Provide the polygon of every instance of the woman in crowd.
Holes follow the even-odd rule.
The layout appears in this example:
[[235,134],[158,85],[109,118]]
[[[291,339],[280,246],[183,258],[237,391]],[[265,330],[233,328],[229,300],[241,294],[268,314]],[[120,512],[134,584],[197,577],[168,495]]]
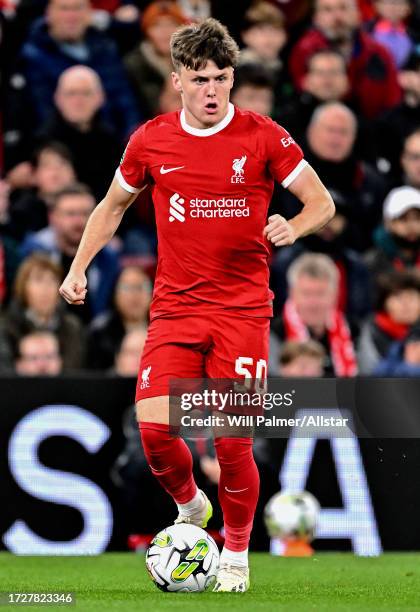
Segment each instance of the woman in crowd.
[[113,366],[117,354],[120,348],[122,340],[127,332],[136,328],[145,328],[148,324],[149,309],[151,298],[151,281],[145,273],[139,266],[131,266],[124,267],[120,274],[115,287],[112,310],[103,315],[100,315],[92,322],[88,340],[88,357],[87,364],[90,369],[107,369]]
[[11,304],[5,316],[4,327],[5,337],[13,354],[17,355],[19,342],[22,337],[33,331],[49,331],[54,333],[58,340],[63,363],[63,370],[76,369],[83,367],[85,341],[83,328],[77,317],[67,312],[65,305],[60,298],[58,291],[62,277],[62,269],[45,255],[40,253],[35,253],[23,261],[17,273],[14,285]]

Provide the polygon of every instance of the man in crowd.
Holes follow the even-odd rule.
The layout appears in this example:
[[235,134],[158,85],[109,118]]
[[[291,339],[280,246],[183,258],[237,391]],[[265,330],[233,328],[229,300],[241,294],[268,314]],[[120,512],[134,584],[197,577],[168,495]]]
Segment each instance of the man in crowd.
[[24,239],[28,233],[44,229],[48,224],[48,213],[57,192],[75,182],[76,176],[72,157],[68,148],[59,141],[51,141],[41,145],[34,151],[31,174],[31,186],[25,189],[15,191],[12,195],[9,212],[10,216],[9,225],[10,234],[19,240]]
[[95,197],[99,198],[103,196],[122,153],[122,146],[120,140],[112,129],[102,121],[100,112],[105,102],[105,93],[97,72],[86,66],[78,65],[66,69],[60,76],[54,96],[56,112],[45,125],[41,127],[38,137],[44,141],[58,141],[66,145],[72,156],[76,174],[79,180],[90,187]]
[[377,120],[375,130],[375,145],[378,164],[382,171],[389,174],[396,181],[401,179],[400,157],[406,137],[419,127],[420,105],[420,56],[416,56],[397,76],[402,90],[402,101]]
[[[36,233],[28,235],[22,246],[22,256],[24,257],[35,251],[46,252],[63,268],[64,272],[68,271],[81,239],[87,220],[95,205],[95,201],[88,188],[80,184],[74,184],[57,193],[49,216],[50,225]],[[94,316],[106,310],[109,304],[113,287],[118,271],[118,261],[117,256],[111,248],[107,247],[98,254],[89,271],[91,281],[88,301],[83,309],[75,310],[85,321],[89,321]]]
[[333,49],[325,48],[314,52],[307,60],[307,68],[302,80],[301,90],[297,92],[292,101],[281,110],[278,116],[278,121],[297,138],[303,138],[314,111],[320,105],[327,102],[342,101],[348,93],[350,88],[345,59],[341,53]]
[[374,237],[375,247],[366,254],[366,260],[374,279],[382,272],[388,272],[392,270],[420,269],[420,190],[407,186],[392,189],[384,201],[383,210],[383,225],[377,228]]
[[312,26],[298,41],[291,52],[289,67],[296,89],[301,90],[308,59],[317,49],[330,48],[340,51],[346,59],[351,87],[352,95],[361,113],[368,119],[376,118],[383,112],[399,103],[401,95],[397,79],[396,67],[388,51],[361,29],[357,0],[315,0],[314,12]]
[[316,340],[321,343],[325,350],[327,356],[324,365],[326,374],[338,376],[355,376],[357,372],[357,364],[350,330],[344,316],[337,307],[339,273],[331,259],[325,255],[308,253],[302,255],[293,262],[288,271],[289,297],[284,306],[282,315],[274,319],[272,324],[271,349],[270,355],[272,372],[277,372],[278,356],[284,342],[290,340],[297,341]]
[[[346,233],[342,238],[346,246],[362,252],[371,245],[373,231],[381,217],[381,207],[386,191],[385,181],[374,168],[367,163],[360,161],[355,147],[358,127],[356,117],[350,109],[338,101],[320,105],[315,111],[309,124],[304,145],[306,157],[316,170],[334,196],[341,204],[340,211],[345,213],[348,225]],[[284,214],[287,218],[294,215],[298,209],[296,201],[285,192],[283,199]],[[359,222],[363,217],[363,225]]]
[[28,85],[28,90],[38,122],[46,121],[53,109],[54,93],[60,74],[71,65],[82,64],[89,66],[98,73],[106,93],[106,103],[104,110],[107,119],[119,132],[120,136],[126,136],[138,125],[140,118],[139,110],[136,104],[115,45],[110,39],[90,26],[91,9],[89,0],[49,0],[44,18],[35,22],[23,47],[21,57],[23,73]]
[[28,334],[20,340],[18,350],[18,355],[15,361],[15,370],[17,374],[24,376],[55,376],[59,375],[62,369],[62,360],[59,351],[59,347],[58,340],[52,332],[46,331],[37,331]]

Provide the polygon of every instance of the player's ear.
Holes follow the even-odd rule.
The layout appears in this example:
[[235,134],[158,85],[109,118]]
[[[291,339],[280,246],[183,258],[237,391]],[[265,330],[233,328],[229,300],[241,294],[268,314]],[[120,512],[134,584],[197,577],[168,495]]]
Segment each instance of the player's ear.
[[176,72],[175,71],[171,73],[172,83],[174,87],[177,92],[182,93],[182,86],[180,78],[180,75]]
[[230,90],[233,88],[234,80],[234,69],[232,66],[231,75]]

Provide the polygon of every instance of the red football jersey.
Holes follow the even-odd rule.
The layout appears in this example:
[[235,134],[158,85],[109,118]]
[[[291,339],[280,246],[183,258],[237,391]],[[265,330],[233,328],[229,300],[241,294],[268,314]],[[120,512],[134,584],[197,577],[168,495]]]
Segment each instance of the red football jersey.
[[184,111],[162,115],[144,124],[131,137],[116,175],[121,187],[134,194],[147,183],[152,183],[158,238],[158,264],[151,313],[152,318],[208,309],[234,309],[245,316],[272,316],[272,293],[269,288],[269,242],[263,235],[263,229],[267,223],[267,211],[272,196],[274,179],[287,188],[306,165],[301,149],[284,129],[270,119],[249,111],[243,111],[230,104],[226,117],[217,125],[207,129],[193,128],[186,123]]

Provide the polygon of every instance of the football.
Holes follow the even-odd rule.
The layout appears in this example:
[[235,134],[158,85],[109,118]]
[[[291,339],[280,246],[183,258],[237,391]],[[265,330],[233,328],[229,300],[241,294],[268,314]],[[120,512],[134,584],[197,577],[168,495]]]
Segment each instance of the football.
[[313,495],[305,491],[297,494],[283,493],[277,493],[270,499],[265,508],[264,515],[264,519],[267,530],[270,537],[293,540],[294,539],[304,540],[308,542],[312,541],[315,536],[316,526],[320,508],[319,503]]
[[168,527],[158,533],[151,542],[146,552],[146,568],[151,578],[159,589],[170,592],[196,592],[203,591],[210,587],[214,581],[219,564],[219,553],[216,543],[208,533],[199,527],[187,524],[176,524]]

